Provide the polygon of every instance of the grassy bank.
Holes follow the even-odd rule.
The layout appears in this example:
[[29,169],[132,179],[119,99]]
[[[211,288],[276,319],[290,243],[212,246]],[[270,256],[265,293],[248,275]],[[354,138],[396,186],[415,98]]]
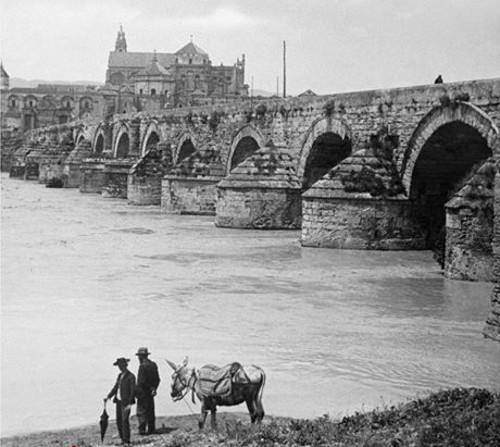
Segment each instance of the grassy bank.
[[[352,415],[339,420],[333,420],[326,416],[311,420],[301,420],[286,418],[266,418],[261,427],[251,428],[246,413],[222,413],[218,415],[219,431],[198,433],[196,416],[178,416],[158,419],[158,434],[147,437],[136,436],[137,427],[135,417],[132,421],[133,444],[152,447],[230,447],[244,446],[251,447],[334,446],[338,447],[357,446],[370,447],[437,446],[462,447],[479,446],[500,446],[500,394],[481,389],[453,389],[432,394],[427,397],[415,399],[405,404]],[[91,426],[55,432],[37,433],[20,437],[2,438],[1,447],[70,446],[87,447],[100,445],[98,424]],[[118,444],[115,424],[111,421],[104,445]]]

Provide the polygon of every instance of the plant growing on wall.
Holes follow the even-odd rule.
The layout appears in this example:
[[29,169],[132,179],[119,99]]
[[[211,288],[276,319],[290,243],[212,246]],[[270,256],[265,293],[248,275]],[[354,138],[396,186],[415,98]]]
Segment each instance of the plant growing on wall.
[[220,113],[217,111],[213,111],[210,116],[209,121],[208,119],[208,124],[213,133],[215,133],[220,122],[222,117],[222,113]]
[[405,191],[393,160],[393,151],[399,146],[399,136],[389,134],[388,129],[385,127],[379,130],[376,134],[370,136],[369,143],[369,147],[367,151],[365,164],[358,170],[353,170],[348,174],[341,177],[345,192],[369,193],[374,197],[378,197],[382,196],[391,197],[404,193]]
[[330,100],[323,106],[323,110],[326,117],[328,117],[332,116],[335,110],[335,104],[334,100]]

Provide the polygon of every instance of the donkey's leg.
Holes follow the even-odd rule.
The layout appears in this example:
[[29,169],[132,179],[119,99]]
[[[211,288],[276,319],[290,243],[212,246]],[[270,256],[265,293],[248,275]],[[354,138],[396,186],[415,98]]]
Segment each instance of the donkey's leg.
[[252,424],[255,422],[256,418],[254,403],[252,398],[247,398],[246,400],[246,404],[248,409]]
[[214,406],[211,410],[211,426],[214,431],[217,430],[216,412],[216,409],[215,404]]
[[208,412],[204,403],[202,405],[201,412],[201,416],[199,422],[199,430],[202,431],[205,423]]
[[263,420],[265,414],[264,411],[262,403],[259,397],[260,396],[257,396],[254,401],[255,415],[256,422],[259,423]]

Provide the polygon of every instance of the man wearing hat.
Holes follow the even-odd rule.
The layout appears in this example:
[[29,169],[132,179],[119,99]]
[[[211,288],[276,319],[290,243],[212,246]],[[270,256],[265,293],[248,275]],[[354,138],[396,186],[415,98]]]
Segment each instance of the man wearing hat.
[[136,392],[137,400],[137,414],[139,426],[139,434],[145,435],[155,433],[155,415],[154,396],[156,395],[160,380],[156,363],[147,358],[150,354],[147,347],[140,347],[136,354],[140,363],[138,371]]
[[114,397],[113,401],[116,405],[116,421],[119,434],[123,444],[130,444],[130,429],[129,418],[131,411],[131,407],[135,402],[135,390],[136,380],[134,374],[129,371],[127,367],[130,360],[122,357],[116,360],[113,364],[114,366],[118,366],[120,372],[117,378],[115,385],[104,400],[105,402],[113,397]]

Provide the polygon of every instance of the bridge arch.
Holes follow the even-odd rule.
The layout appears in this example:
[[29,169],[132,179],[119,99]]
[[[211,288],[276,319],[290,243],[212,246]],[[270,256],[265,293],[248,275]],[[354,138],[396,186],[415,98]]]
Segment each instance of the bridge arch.
[[80,143],[82,141],[85,139],[84,131],[83,130],[79,130],[76,134],[75,137],[74,142],[75,140],[75,147],[77,147]]
[[489,148],[493,150],[498,145],[499,129],[487,114],[477,107],[472,104],[464,102],[456,102],[458,103],[445,107],[437,107],[431,110],[420,122],[410,138],[401,162],[400,170],[407,193],[411,193],[411,184],[416,163],[430,137],[441,127],[453,123],[462,123],[477,131],[485,140]]
[[152,145],[156,145],[160,140],[161,133],[158,126],[157,122],[151,122],[148,126],[144,135],[143,141],[141,147],[141,157],[148,151],[148,146]]
[[105,135],[103,125],[102,127],[102,123],[97,129],[94,135],[94,136],[92,144],[92,148],[93,152],[99,154],[105,151],[104,150]]
[[123,123],[118,130],[116,134],[114,143],[113,148],[113,154],[114,158],[125,158],[128,156],[130,148],[130,142],[129,131],[128,127]]
[[440,245],[445,235],[445,204],[460,189],[463,182],[476,166],[478,167],[494,154],[499,152],[499,131],[494,122],[480,109],[470,103],[458,102],[445,107],[437,107],[431,110],[420,122],[411,137],[401,163],[401,170],[404,185],[415,208],[415,216],[426,235],[427,248],[433,248]]
[[307,189],[324,175],[331,169],[351,154],[351,132],[348,126],[342,121],[327,117],[325,118],[319,118],[312,124],[303,141],[300,152],[297,173],[302,182],[303,189]]
[[175,152],[175,163],[179,162],[186,158],[196,151],[197,143],[192,133],[186,132],[179,138],[177,146]]
[[239,164],[260,148],[265,146],[265,141],[261,132],[251,125],[246,125],[238,130],[232,141],[226,164],[226,175]]

